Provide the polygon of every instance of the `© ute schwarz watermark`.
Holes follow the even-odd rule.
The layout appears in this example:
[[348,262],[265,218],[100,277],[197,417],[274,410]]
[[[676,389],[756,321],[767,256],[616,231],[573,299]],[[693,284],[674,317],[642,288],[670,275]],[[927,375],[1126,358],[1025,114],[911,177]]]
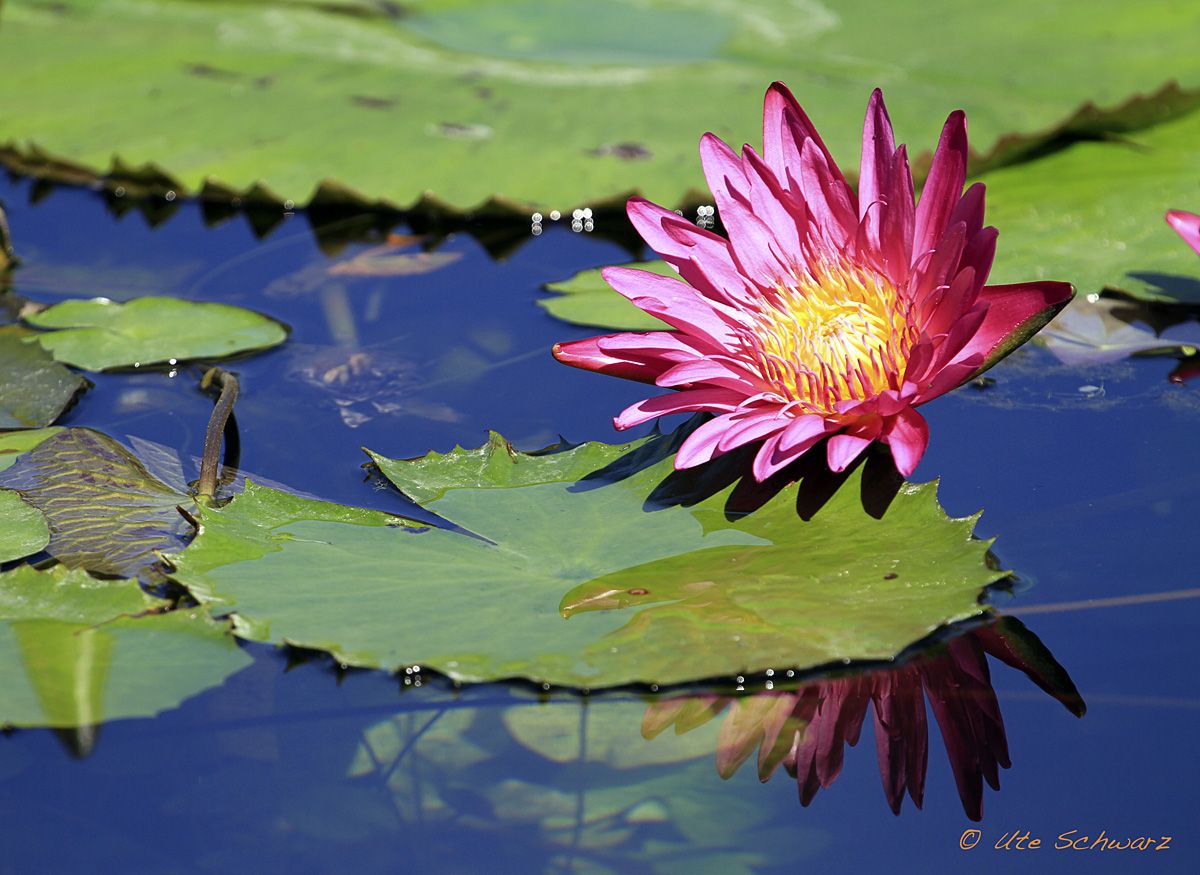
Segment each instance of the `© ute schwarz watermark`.
[[1091,851],[1131,851],[1135,852],[1171,850],[1174,837],[1169,835],[1155,835],[1109,834],[1104,828],[1098,831],[1076,828],[1066,830],[1053,837],[1034,835],[1027,829],[1015,829],[999,833],[994,840],[975,827],[963,831],[959,839],[959,847],[964,851],[971,851],[977,848],[1000,851],[1036,851],[1043,850],[1084,852]]

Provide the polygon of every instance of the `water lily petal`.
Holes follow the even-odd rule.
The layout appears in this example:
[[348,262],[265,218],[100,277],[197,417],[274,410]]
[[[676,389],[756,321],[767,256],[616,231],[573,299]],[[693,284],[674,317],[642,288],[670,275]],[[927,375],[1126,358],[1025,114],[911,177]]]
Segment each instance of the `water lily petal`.
[[619,430],[624,430],[662,416],[676,413],[704,411],[717,412],[729,412],[735,409],[744,394],[723,388],[695,388],[653,397],[630,406],[614,419],[614,426]]
[[1072,299],[1075,289],[1068,283],[1048,281],[1021,284],[984,286],[978,300],[987,302],[989,306],[986,317],[971,339],[958,353],[957,360],[976,355],[982,356],[984,361],[981,370],[990,367],[1035,333]]
[[928,424],[922,415],[912,408],[905,408],[892,419],[886,437],[887,442],[891,448],[893,457],[898,471],[905,478],[911,476],[924,454],[929,440]]
[[1166,222],[1200,255],[1200,215],[1180,210],[1171,210],[1166,213]]
[[965,113],[956,110],[948,118],[944,125],[928,176],[917,203],[913,248],[919,253],[931,248],[940,240],[953,212],[960,202],[967,167],[967,129]]

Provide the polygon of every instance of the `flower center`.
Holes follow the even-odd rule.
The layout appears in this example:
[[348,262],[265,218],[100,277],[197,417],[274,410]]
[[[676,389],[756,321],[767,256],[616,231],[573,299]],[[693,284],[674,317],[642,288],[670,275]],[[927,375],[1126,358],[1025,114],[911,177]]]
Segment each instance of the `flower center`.
[[861,266],[845,264],[818,266],[797,278],[793,285],[780,285],[768,291],[746,339],[747,351],[764,378],[775,385],[780,395],[796,403],[804,413],[833,413],[837,401],[870,399],[885,390],[899,388],[909,353],[920,332],[910,319],[911,307],[889,280]]

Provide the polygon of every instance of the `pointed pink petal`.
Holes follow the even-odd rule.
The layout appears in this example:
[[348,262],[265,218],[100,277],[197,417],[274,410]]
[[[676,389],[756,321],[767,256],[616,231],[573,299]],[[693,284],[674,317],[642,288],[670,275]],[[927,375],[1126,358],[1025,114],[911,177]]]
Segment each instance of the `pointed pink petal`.
[[1166,213],[1166,222],[1200,255],[1200,216],[1189,212],[1177,210],[1171,210]]
[[720,453],[719,442],[729,427],[733,414],[723,414],[706,422],[692,432],[680,447],[675,458],[674,467],[678,470],[690,468],[707,462]]
[[821,415],[811,414],[797,417],[782,431],[778,448],[781,453],[790,453],[799,445],[811,446],[815,439],[832,429]]
[[708,341],[718,348],[727,348],[737,340],[729,325],[735,318],[727,307],[700,296],[692,286],[676,278],[630,268],[610,267],[602,270],[602,277],[616,291],[647,313],[688,334]]
[[752,299],[750,287],[738,270],[729,251],[729,244],[725,239],[699,228],[675,213],[636,196],[627,202],[627,212],[632,223],[647,244],[680,272],[680,276],[704,296],[712,300],[739,306]]
[[798,265],[802,257],[801,229],[807,225],[807,209],[803,199],[781,187],[775,175],[760,156],[748,146],[743,149],[743,162],[749,186],[750,205],[754,213],[762,219],[775,235],[790,266]]
[[1044,281],[1023,284],[988,286],[981,290],[978,300],[989,303],[987,316],[972,338],[958,353],[959,360],[976,355],[982,355],[984,359],[979,371],[986,370],[1032,336],[1066,305],[1074,295],[1074,288],[1069,283]]
[[789,416],[780,412],[777,408],[768,408],[761,411],[738,415],[743,417],[728,427],[719,444],[720,451],[725,452],[782,431],[793,419]]
[[835,178],[845,186],[845,180],[814,126],[787,87],[782,82],[775,82],[769,87],[765,97],[763,131],[764,155],[767,165],[776,171],[781,186],[787,187],[789,171],[792,178],[799,179],[798,167],[801,149],[805,141],[812,140],[823,154]]
[[607,338],[595,337],[586,339],[555,344],[552,350],[554,357],[562,363],[585,370],[590,370],[640,382],[654,383],[659,375],[671,367],[674,363],[660,359],[626,358],[609,354],[600,347],[600,342]]
[[885,197],[891,171],[892,159],[896,149],[892,127],[880,89],[876,88],[869,99],[863,130],[858,193],[860,219],[865,218],[871,205]]
[[928,425],[921,414],[911,408],[906,408],[896,415],[886,436],[886,441],[891,448],[894,461],[901,476],[908,478],[918,465],[928,445],[929,435]]
[[960,110],[951,114],[944,125],[929,173],[917,204],[913,247],[915,253],[919,254],[933,247],[941,238],[949,220],[962,195],[967,163],[967,135],[965,114]]
[[824,432],[810,436],[806,441],[795,444],[786,451],[779,449],[781,433],[767,439],[755,457],[752,468],[753,475],[757,481],[762,482],[787,466],[797,459],[823,438]]
[[770,389],[770,385],[757,376],[727,357],[707,357],[680,363],[672,367],[656,380],[657,385],[666,388],[691,384],[703,384],[738,391],[747,396]]
[[949,226],[959,222],[964,222],[966,226],[966,235],[969,240],[982,229],[985,210],[985,187],[983,183],[975,182],[963,194],[952,212],[948,221]]
[[829,243],[830,247],[840,250],[845,249],[853,237],[858,225],[856,209],[847,187],[836,180],[829,164],[818,146],[809,140],[802,150],[800,165],[799,185],[810,214],[809,221]]
[[729,412],[736,408],[738,402],[744,398],[744,394],[720,388],[699,388],[675,392],[650,398],[632,405],[614,419],[614,426],[619,430],[624,430],[658,417],[675,413],[703,411],[718,412]]
[[872,441],[870,438],[847,434],[838,434],[830,438],[827,449],[827,460],[830,469],[835,472],[842,472],[861,454]]

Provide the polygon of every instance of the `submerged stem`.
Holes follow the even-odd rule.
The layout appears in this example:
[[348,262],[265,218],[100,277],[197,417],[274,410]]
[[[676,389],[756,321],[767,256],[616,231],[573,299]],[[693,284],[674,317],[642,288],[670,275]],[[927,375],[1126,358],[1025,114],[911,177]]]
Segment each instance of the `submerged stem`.
[[222,369],[214,367],[208,370],[202,378],[200,388],[208,392],[214,385],[219,387],[220,393],[209,421],[205,438],[197,491],[198,497],[212,499],[216,492],[218,462],[222,444],[222,438],[229,422],[239,389],[238,380],[233,374]]

